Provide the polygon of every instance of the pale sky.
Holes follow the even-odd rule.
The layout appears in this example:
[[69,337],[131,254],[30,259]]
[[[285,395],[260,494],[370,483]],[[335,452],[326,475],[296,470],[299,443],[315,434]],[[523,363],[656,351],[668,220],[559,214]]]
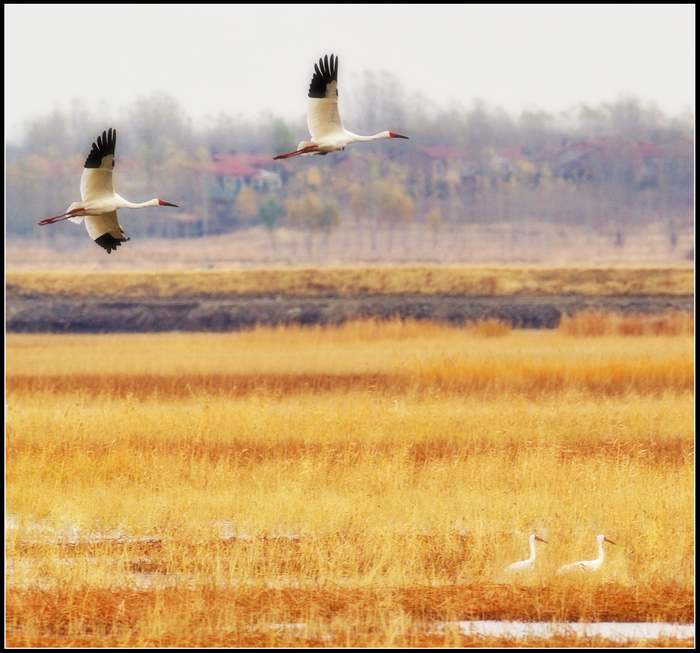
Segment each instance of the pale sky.
[[581,102],[594,104],[632,95],[674,114],[694,109],[694,5],[566,5],[498,6],[474,5],[167,5],[5,5],[5,125],[9,139],[21,133],[24,121],[78,101],[94,112],[100,105],[116,115],[138,96],[161,90],[175,97],[195,120],[220,113],[252,117],[266,110],[287,118],[303,115],[314,61],[324,53],[340,55],[340,94],[365,69],[392,71],[409,91],[421,91],[439,106],[483,100],[517,115],[523,109],[563,110]]

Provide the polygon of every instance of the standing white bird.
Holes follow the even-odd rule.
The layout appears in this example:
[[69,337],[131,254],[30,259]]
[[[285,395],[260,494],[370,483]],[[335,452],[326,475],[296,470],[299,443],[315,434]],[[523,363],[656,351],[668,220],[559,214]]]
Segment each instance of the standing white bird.
[[504,571],[510,572],[513,571],[528,570],[533,568],[536,556],[535,547],[535,542],[537,541],[547,543],[546,541],[539,537],[533,532],[529,537],[530,557],[524,560],[515,562],[507,566]]
[[138,209],[153,206],[178,206],[169,202],[156,198],[140,203],[130,202],[113,191],[113,170],[115,163],[116,131],[111,128],[96,139],[85,162],[80,184],[82,202],[73,202],[65,213],[42,220],[37,224],[42,225],[52,224],[66,219],[79,224],[84,220],[89,236],[109,253],[128,240],[117,218],[117,209],[124,208]]
[[338,108],[338,57],[331,54],[330,61],[327,54],[316,63],[308,94],[307,124],[311,137],[311,141],[301,141],[295,151],[277,155],[273,159],[283,159],[300,155],[321,155],[344,149],[346,145],[356,142],[364,142],[387,138],[397,138],[408,139],[408,137],[391,131],[385,131],[369,136],[363,136],[352,133],[343,127]]
[[604,534],[600,534],[596,537],[598,552],[597,557],[593,560],[588,560],[580,561],[564,565],[558,569],[557,573],[560,574],[579,570],[584,571],[596,571],[602,566],[604,559],[604,541],[614,545],[616,543],[609,539]]

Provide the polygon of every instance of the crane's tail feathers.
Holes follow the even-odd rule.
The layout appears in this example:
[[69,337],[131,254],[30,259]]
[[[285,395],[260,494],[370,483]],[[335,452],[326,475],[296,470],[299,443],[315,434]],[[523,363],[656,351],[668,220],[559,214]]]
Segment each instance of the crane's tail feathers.
[[272,158],[275,160],[289,158],[303,154],[310,153],[318,151],[318,145],[310,145],[291,152],[280,154]]
[[75,209],[62,214],[55,216],[46,218],[38,222],[39,225],[43,225],[52,224],[57,222],[75,217],[79,215],[85,211],[82,209]]

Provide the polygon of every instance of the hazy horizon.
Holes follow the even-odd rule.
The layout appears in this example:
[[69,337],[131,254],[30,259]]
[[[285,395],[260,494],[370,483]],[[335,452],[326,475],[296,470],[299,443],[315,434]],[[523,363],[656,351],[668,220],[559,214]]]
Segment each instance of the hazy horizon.
[[527,109],[558,113],[581,103],[596,104],[631,96],[673,115],[694,111],[694,9],[693,5],[557,6],[352,5],[336,6],[298,5],[167,5],[5,5],[6,139],[19,138],[26,122],[57,109],[66,110],[77,101],[90,110],[114,115],[137,98],[155,92],[168,92],[197,122],[222,113],[249,118],[268,112],[287,119],[303,116],[313,63],[321,54],[333,52],[340,56],[340,93],[350,97],[352,81],[366,70],[391,71],[410,93],[420,92],[436,106],[467,105],[478,99],[515,115]]

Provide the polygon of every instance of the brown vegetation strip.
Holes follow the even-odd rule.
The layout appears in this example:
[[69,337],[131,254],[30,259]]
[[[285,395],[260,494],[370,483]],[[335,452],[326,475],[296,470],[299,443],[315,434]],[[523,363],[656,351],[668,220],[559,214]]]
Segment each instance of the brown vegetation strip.
[[373,624],[376,617],[394,609],[426,624],[436,621],[474,620],[581,621],[664,621],[678,623],[694,623],[693,589],[669,584],[643,587],[607,584],[591,587],[572,587],[565,584],[553,586],[526,586],[491,584],[385,589],[363,588],[334,589],[318,588],[295,588],[273,589],[243,587],[232,589],[215,588],[147,590],[84,587],[75,591],[7,588],[6,621],[8,631],[18,636],[27,624],[33,624],[46,636],[68,635],[70,626],[78,617],[84,633],[99,632],[104,636],[134,629],[157,614],[190,606],[187,615],[183,614],[183,632],[206,632],[204,625],[215,622],[218,614],[220,623],[234,619],[241,627],[267,623],[315,623],[338,619],[351,623]]
[[404,293],[425,295],[444,294],[489,296],[528,293],[539,295],[562,294],[604,295],[657,294],[693,294],[694,275],[692,266],[680,268],[572,268],[437,266],[377,266],[270,269],[237,269],[224,271],[156,272],[125,271],[80,273],[70,272],[15,272],[7,274],[6,285],[8,295],[27,296],[39,295],[97,297],[102,299],[208,297],[243,295],[338,296]]
[[247,648],[333,648],[387,646],[398,648],[436,648],[440,647],[483,648],[636,648],[643,644],[644,648],[694,648],[694,639],[655,639],[624,643],[598,637],[554,636],[550,638],[509,639],[504,637],[489,637],[474,635],[412,633],[383,637],[379,634],[354,633],[350,635],[329,633],[326,637],[309,637],[273,632],[248,631],[200,635],[196,633],[165,633],[158,637],[122,638],[97,634],[76,636],[60,635],[49,636],[37,635],[25,636],[20,633],[6,632],[6,645],[10,647],[25,647],[48,648],[55,647],[78,648],[116,647],[221,648],[232,647]]
[[687,392],[694,389],[693,359],[672,366],[665,361],[656,362],[648,361],[642,369],[637,361],[620,361],[606,369],[593,364],[569,371],[533,363],[507,377],[501,370],[480,366],[473,369],[421,371],[415,374],[377,373],[281,373],[160,375],[156,374],[120,374],[116,375],[90,374],[49,375],[11,374],[7,376],[7,393],[25,393],[50,392],[55,394],[80,393],[118,397],[151,398],[179,398],[203,393],[231,396],[248,396],[254,394],[280,396],[301,394],[364,391],[420,392],[433,391],[455,394],[497,392],[510,392],[535,395],[573,390],[584,391],[609,396],[617,396],[630,392],[653,396],[664,391]]
[[691,589],[667,584],[663,586],[633,587],[611,584],[606,584],[591,588],[587,601],[581,601],[581,594],[587,593],[583,588],[563,585],[539,587],[494,584],[443,587],[411,588],[399,590],[398,601],[411,616],[432,620],[525,620],[548,621],[557,619],[567,621],[666,621],[680,623],[693,623],[694,603]]
[[223,374],[211,373],[186,375],[150,374],[81,374],[36,376],[20,374],[7,376],[8,391],[20,393],[51,392],[57,394],[84,392],[93,395],[105,395],[122,398],[132,394],[140,398],[157,397],[161,398],[184,397],[196,394],[222,394],[232,396],[246,396],[259,393],[277,395],[316,393],[357,390],[368,390],[390,387],[400,390],[407,390],[411,380],[401,376],[378,373],[335,374],[331,373],[291,374],[260,373],[252,374]]
[[689,335],[694,335],[694,317],[692,313],[683,311],[671,311],[662,315],[628,314],[595,310],[585,310],[571,316],[563,315],[559,324],[559,331],[569,336],[592,337],[608,335],[636,336]]
[[[126,538],[104,539],[100,541],[64,542],[17,541],[8,546],[8,558],[20,556],[44,557],[49,552],[63,557],[104,556],[121,557],[125,556],[140,561],[158,562],[163,557],[169,564],[168,571],[173,571],[176,560],[186,561],[189,568],[196,566],[193,561],[201,557],[203,552],[210,554],[215,551],[228,555],[233,549],[265,549],[269,551],[268,558],[273,555],[280,557],[299,554],[301,546],[318,550],[324,548],[332,550],[352,539],[360,543],[362,536],[344,532],[321,536],[313,536],[264,534],[253,537],[247,536],[222,538],[217,540],[187,541],[157,538],[151,538],[143,540]],[[440,562],[454,554],[457,559],[456,566],[464,561],[464,552],[458,549],[473,545],[473,536],[468,533],[451,532],[445,535],[419,534],[392,534],[392,539],[397,540],[408,546],[414,543],[419,543],[426,548],[433,568],[440,568]],[[493,536],[503,542],[510,537],[510,533],[498,533]],[[453,545],[447,555],[443,550],[448,541]]]
[[[122,446],[129,449],[130,455],[169,456],[174,452],[191,460],[205,460],[211,463],[225,462],[230,465],[245,466],[276,460],[296,461],[307,458],[317,459],[329,464],[341,464],[346,468],[375,457],[404,455],[407,461],[419,466],[439,461],[456,461],[497,451],[512,459],[518,455],[538,450],[545,452],[554,451],[561,460],[584,459],[610,459],[643,463],[682,465],[692,460],[694,453],[694,443],[686,437],[670,437],[662,440],[605,438],[603,433],[587,439],[578,439],[573,445],[556,440],[534,443],[529,440],[516,437],[495,442],[486,438],[433,438],[409,444],[402,440],[385,439],[373,443],[339,442],[330,443],[308,442],[301,439],[277,439],[268,442],[248,439],[216,440],[171,438],[167,440],[139,437],[123,441]],[[13,438],[8,441],[6,453],[8,463],[16,456],[40,454],[48,449],[46,444]],[[102,457],[105,453],[104,442],[81,442],[79,456]],[[50,445],[51,453],[59,459],[66,459],[76,454],[75,443],[64,442]]]

